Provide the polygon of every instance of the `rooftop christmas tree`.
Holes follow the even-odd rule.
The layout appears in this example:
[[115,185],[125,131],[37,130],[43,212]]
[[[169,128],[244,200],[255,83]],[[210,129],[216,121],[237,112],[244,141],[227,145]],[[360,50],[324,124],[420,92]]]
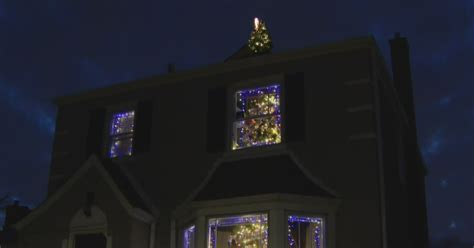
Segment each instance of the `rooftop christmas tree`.
[[249,48],[255,53],[267,53],[271,51],[272,47],[272,43],[271,38],[267,30],[264,22],[259,20],[260,19],[256,18],[254,20],[254,29],[251,34],[248,44]]

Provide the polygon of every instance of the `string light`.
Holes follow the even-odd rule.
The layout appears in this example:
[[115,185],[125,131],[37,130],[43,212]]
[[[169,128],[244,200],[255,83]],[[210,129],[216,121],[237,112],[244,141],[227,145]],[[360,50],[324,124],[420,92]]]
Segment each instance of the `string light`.
[[120,134],[133,132],[134,124],[134,111],[130,111],[126,112],[123,112],[117,113],[112,116],[111,135],[115,135]]
[[195,231],[195,227],[194,225],[184,230],[184,248],[194,248],[194,241],[195,235],[194,237]]
[[133,140],[134,124],[134,111],[130,111],[124,112],[117,113],[112,116],[111,128],[110,132],[111,138],[110,153],[110,157],[116,157],[126,155],[131,155],[132,151]]
[[[297,231],[302,229],[302,226],[314,228],[314,232],[312,236],[313,240],[314,248],[321,248],[322,228],[323,223],[321,218],[310,217],[292,216],[288,216],[288,242],[290,248],[302,248],[302,245],[299,240],[306,239],[306,235],[300,236],[301,234]],[[307,239],[306,242],[310,242]]]
[[270,85],[270,86],[253,89],[244,90],[236,92],[236,122],[234,122],[234,132],[235,136],[233,141],[232,150],[253,146],[267,145],[281,143],[281,126],[280,103],[280,85]]

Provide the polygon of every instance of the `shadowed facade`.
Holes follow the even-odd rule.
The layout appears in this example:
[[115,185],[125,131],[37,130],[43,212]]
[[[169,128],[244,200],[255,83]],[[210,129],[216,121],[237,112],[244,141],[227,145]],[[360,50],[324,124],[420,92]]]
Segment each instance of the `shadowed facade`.
[[[173,70],[168,74],[130,82],[56,99],[58,111],[47,200],[14,226],[18,235],[15,245],[21,247],[147,247],[195,248],[231,246],[243,242],[232,228],[249,228],[249,221],[257,220],[266,234],[257,240],[260,247],[282,248],[402,247],[428,247],[423,164],[417,143],[408,44],[405,38],[397,36],[390,41],[392,50],[393,80],[372,37],[362,37],[315,47],[281,53],[254,54],[245,47],[222,63],[184,72]],[[248,94],[244,111],[239,94]],[[267,131],[266,126],[271,126],[271,136],[260,139]],[[307,233],[306,237],[296,233],[302,230]],[[226,227],[219,223],[235,223]]]

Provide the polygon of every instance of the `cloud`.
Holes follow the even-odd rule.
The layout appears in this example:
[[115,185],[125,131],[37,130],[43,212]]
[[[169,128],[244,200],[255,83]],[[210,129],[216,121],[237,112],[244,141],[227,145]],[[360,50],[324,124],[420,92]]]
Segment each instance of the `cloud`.
[[4,0],[0,0],[0,18],[3,18],[7,16],[7,12],[6,8],[5,4],[6,5]]
[[450,96],[444,96],[446,97],[442,97],[439,102],[440,105],[445,106],[450,104],[452,99],[452,97]]
[[474,49],[474,0],[471,0],[467,1],[467,8],[465,9],[467,18],[468,25],[466,29],[466,39],[468,43],[469,44],[470,44],[472,49]]
[[430,160],[428,159],[439,153],[442,146],[444,142],[443,131],[442,129],[437,129],[434,133],[429,139],[429,140],[426,145],[423,146],[422,151],[424,158]]
[[447,179],[442,179],[440,184],[442,188],[446,188],[448,186],[448,182]]
[[16,88],[9,86],[4,80],[0,79],[0,102],[6,103],[9,108],[14,111],[20,114],[25,118],[47,134],[51,135],[54,133],[54,129],[55,123],[52,114],[45,109],[41,107],[39,103],[29,99]]
[[458,224],[453,220],[452,220],[449,225],[449,229],[456,229],[458,226]]

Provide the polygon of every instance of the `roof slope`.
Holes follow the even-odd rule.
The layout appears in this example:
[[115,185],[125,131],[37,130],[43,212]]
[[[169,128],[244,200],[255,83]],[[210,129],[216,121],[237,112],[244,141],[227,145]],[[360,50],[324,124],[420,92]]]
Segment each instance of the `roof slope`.
[[227,73],[237,72],[246,69],[285,62],[294,60],[298,60],[328,54],[344,52],[364,48],[374,48],[376,53],[380,54],[375,39],[372,36],[358,37],[316,46],[274,53],[260,54],[249,56],[246,45],[223,62],[209,65],[199,68],[183,71],[154,76],[142,79],[124,82],[101,88],[87,91],[65,96],[58,97],[53,101],[59,105],[75,103],[117,94],[127,93],[133,90],[150,88],[166,84],[180,82]]
[[120,191],[125,197],[132,206],[146,211],[152,213],[150,208],[147,205],[145,201],[138,191],[136,187],[134,187],[131,181],[130,175],[126,174],[120,167],[119,165],[114,163],[109,159],[102,159],[101,164],[108,173]]
[[20,230],[51,207],[56,201],[60,200],[63,195],[68,193],[76,182],[86,175],[86,173],[92,168],[96,168],[103,179],[110,187],[112,191],[120,202],[130,215],[145,222],[150,222],[154,218],[152,214],[156,212],[153,208],[140,192],[140,189],[136,188],[136,185],[131,182],[130,178],[118,165],[106,160],[100,161],[95,155],[91,155],[84,165],[77,170],[73,176],[69,179],[37,208],[13,226],[15,229]]
[[269,53],[256,53],[251,50],[248,45],[249,44],[244,44],[242,47],[233,54],[223,61],[226,62],[228,61],[241,59],[267,54]]
[[230,161],[221,163],[213,173],[209,180],[196,196],[193,200],[198,201],[213,200],[236,197],[248,196],[273,193],[282,193],[333,198],[335,198],[335,196],[314,182],[304,173],[290,156],[286,154],[280,154],[267,157],[249,158],[236,161]]

